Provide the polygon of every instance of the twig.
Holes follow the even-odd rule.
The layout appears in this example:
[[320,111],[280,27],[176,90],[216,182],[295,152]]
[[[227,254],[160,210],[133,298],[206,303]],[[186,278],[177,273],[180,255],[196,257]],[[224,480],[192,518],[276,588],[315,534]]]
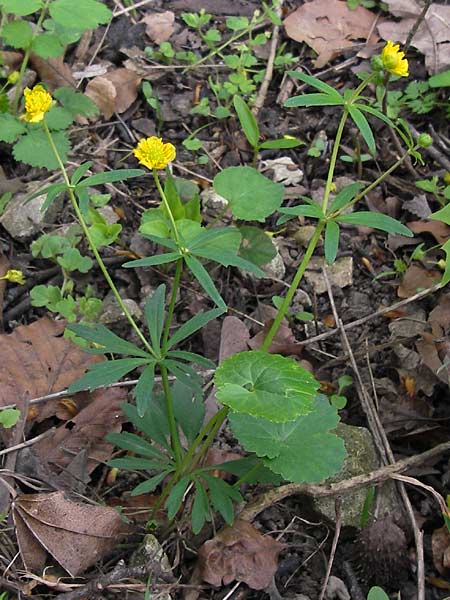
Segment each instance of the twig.
[[[421,150],[425,152],[434,160],[439,164],[445,169],[450,172],[450,161],[434,146],[430,146]],[[414,126],[407,122],[407,124],[415,140],[419,137],[420,133],[416,130]],[[437,135],[435,131],[433,136],[433,139]]]
[[320,595],[319,600],[323,600],[325,596],[327,589],[330,576],[334,560],[338,542],[342,525],[341,510],[341,498],[338,496],[335,501],[336,526],[331,549],[330,553],[330,557],[328,562],[327,569],[321,591]]
[[21,449],[27,447],[31,446],[54,433],[57,427],[53,427],[37,436],[19,444],[14,445],[0,451],[0,457],[7,454]]
[[414,24],[409,33],[407,38],[403,49],[405,53],[407,52],[415,35],[417,32],[421,24],[425,19],[426,14],[429,8],[432,3],[432,0],[425,0],[423,8],[421,12],[418,16]]
[[438,445],[428,451],[398,461],[375,470],[371,472],[355,476],[337,483],[323,484],[290,483],[264,492],[243,508],[239,515],[240,519],[251,521],[262,511],[287,497],[300,494],[316,498],[323,497],[331,497],[341,495],[353,490],[381,483],[390,479],[395,479],[396,475],[423,463],[444,453],[450,451],[450,441]]
[[152,2],[154,0],[142,0],[131,6],[124,8],[123,9],[116,12],[114,12],[113,17],[115,18],[122,15],[123,14],[125,14]]
[[[269,55],[263,80],[259,89],[252,111],[255,117],[257,117],[260,110],[264,104],[272,78],[275,57],[278,44],[280,27],[279,25],[274,25]],[[275,10],[278,17],[281,17],[284,0],[281,0]]]

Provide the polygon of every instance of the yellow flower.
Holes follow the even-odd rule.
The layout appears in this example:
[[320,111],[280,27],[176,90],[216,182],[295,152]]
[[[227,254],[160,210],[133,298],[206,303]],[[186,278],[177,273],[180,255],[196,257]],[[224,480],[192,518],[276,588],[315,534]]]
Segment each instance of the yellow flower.
[[394,45],[392,41],[389,40],[383,49],[381,54],[381,58],[384,68],[395,75],[407,77],[409,75],[408,70],[408,62],[405,56],[404,52],[400,51],[400,46],[397,44]]
[[26,279],[21,270],[15,270],[11,269],[13,270],[8,270],[6,274],[2,277],[0,277],[1,280],[5,280],[22,285],[25,283]]
[[53,100],[51,96],[42,85],[38,84],[32,89],[27,87],[24,91],[25,103],[25,109],[26,113],[20,118],[32,123],[36,123],[42,121],[46,112],[51,108]]
[[175,159],[176,153],[175,147],[170,143],[163,143],[161,138],[153,136],[141,140],[133,152],[134,156],[138,159],[139,163],[152,170],[155,169],[163,169],[171,162]]

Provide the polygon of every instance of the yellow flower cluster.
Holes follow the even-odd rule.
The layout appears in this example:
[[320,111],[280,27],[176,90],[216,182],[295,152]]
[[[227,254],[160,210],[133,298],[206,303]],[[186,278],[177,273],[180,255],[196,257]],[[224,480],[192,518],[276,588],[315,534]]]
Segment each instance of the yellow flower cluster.
[[400,46],[389,40],[383,49],[381,55],[381,60],[385,69],[393,74],[406,77],[409,75],[408,68],[408,62],[405,56],[404,52],[400,51]]
[[50,110],[53,101],[51,96],[42,85],[38,84],[31,89],[27,87],[24,91],[25,103],[25,114],[20,118],[31,123],[37,123],[43,120],[46,112]]
[[4,276],[0,277],[0,280],[5,280],[22,285],[25,283],[26,279],[22,272],[23,271],[18,270],[10,269],[12,270],[8,270]]
[[139,163],[152,170],[157,169],[163,169],[176,158],[176,148],[170,143],[163,143],[162,139],[154,136],[142,139],[132,153],[138,159]]

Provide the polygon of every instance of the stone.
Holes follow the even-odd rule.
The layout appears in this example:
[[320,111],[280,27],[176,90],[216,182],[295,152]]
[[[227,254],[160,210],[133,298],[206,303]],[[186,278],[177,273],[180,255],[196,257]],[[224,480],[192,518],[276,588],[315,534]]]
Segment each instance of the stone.
[[[331,285],[335,285],[339,288],[344,288],[353,284],[352,274],[353,272],[353,257],[340,257],[332,265],[326,266],[327,273],[330,280]],[[312,286],[317,294],[322,294],[327,292],[326,284],[322,273],[322,269],[325,265],[325,260],[321,257],[313,257],[310,262],[304,276],[305,280]]]
[[40,195],[28,202],[26,200],[40,188],[40,183],[30,185],[25,193],[20,193],[16,195],[10,200],[4,213],[0,218],[0,222],[12,238],[21,241],[28,240],[38,233],[42,232],[45,226],[54,223],[59,212],[63,205],[63,194],[60,194],[44,212],[41,209],[47,197],[46,193]]
[[298,228],[293,235],[295,240],[300,246],[307,247],[316,229],[315,225],[306,225]]
[[[109,292],[103,302],[103,310],[99,320],[102,324],[107,324],[123,322],[127,320],[123,311],[112,292]],[[139,306],[134,300],[127,298],[122,298],[125,306],[133,317],[140,319],[142,315],[142,311]]]
[[[151,534],[147,534],[138,548],[133,553],[130,559],[130,566],[133,567],[144,566],[150,561],[156,561],[160,563],[162,571],[170,573],[172,569],[168,558],[157,538]],[[158,594],[158,600],[171,600],[172,596],[167,593]]]
[[207,188],[201,192],[200,197],[204,208],[208,208],[213,209],[219,211],[226,209],[228,205],[228,201],[224,198],[215,192],[214,188]]
[[[349,479],[355,476],[371,472],[380,466],[378,456],[369,429],[339,423],[335,430],[336,434],[344,440],[347,455],[342,468],[338,474],[326,480],[325,484],[334,483]],[[342,525],[360,529],[362,516],[367,494],[367,488],[361,488],[342,494],[341,511],[341,519]],[[386,512],[393,513],[398,504],[395,493],[395,487],[390,485],[392,481],[378,487],[378,493],[381,493],[379,510],[381,515]],[[335,505],[335,497],[327,497],[323,498],[312,498],[313,509],[323,518],[332,522],[336,522]]]
[[273,171],[273,180],[276,182],[281,182],[284,186],[295,185],[299,184],[302,181],[304,173],[290,157],[285,156],[274,159],[265,160],[261,163],[265,170],[269,170]]

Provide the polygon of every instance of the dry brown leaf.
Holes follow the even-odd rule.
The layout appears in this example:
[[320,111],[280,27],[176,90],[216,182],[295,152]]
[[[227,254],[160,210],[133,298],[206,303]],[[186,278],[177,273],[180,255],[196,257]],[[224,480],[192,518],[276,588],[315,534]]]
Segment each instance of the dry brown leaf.
[[[268,349],[269,353],[277,353],[285,355],[299,355],[302,351],[302,346],[298,344],[286,318],[284,318],[281,323]],[[252,350],[256,350],[260,348],[267,335],[278,312],[276,308],[268,305],[260,305],[259,310],[264,321],[264,328],[248,341],[248,345]]]
[[428,319],[428,321],[432,328],[433,335],[436,337],[441,337],[447,334],[450,328],[450,294],[442,294],[439,299],[438,303],[430,313]]
[[[434,3],[428,9],[424,19],[412,39],[411,44],[425,55],[425,65],[430,73],[435,73],[448,67],[450,63],[450,6]],[[410,32],[414,27],[418,17],[423,10],[422,4],[414,0],[386,0],[390,11],[394,16],[403,18],[399,22],[386,21],[378,25],[378,31],[381,37],[386,40],[394,40],[404,44]]]
[[72,463],[74,459],[84,448],[87,452],[87,472],[90,473],[97,467],[99,462],[109,461],[114,447],[104,439],[108,433],[120,431],[124,416],[119,406],[126,399],[126,392],[118,387],[98,390],[89,395],[91,402],[81,410],[73,419],[57,428],[53,434],[44,438],[33,446],[33,450],[38,457],[51,468],[55,466],[60,469],[65,469]]
[[121,114],[127,110],[136,99],[138,94],[138,88],[142,78],[135,72],[125,68],[120,68],[115,70],[94,78],[86,85],[85,94],[92,99],[99,108],[103,115],[108,119],[115,113]]
[[46,84],[46,85],[51,92],[60,87],[70,87],[74,89],[76,88],[76,82],[72,75],[71,69],[64,61],[64,57],[62,56],[55,58],[44,59],[34,54],[31,54],[30,61],[33,67],[38,73],[41,81]]
[[433,220],[428,222],[422,221],[414,221],[408,223],[408,228],[415,233],[419,234],[422,233],[430,233],[435,239],[438,243],[442,245],[450,238],[450,227],[441,221],[437,221]]
[[283,550],[284,545],[269,536],[264,536],[249,523],[238,519],[231,527],[226,527],[214,538],[206,542],[199,551],[199,566],[202,579],[215,586],[227,585],[235,580],[246,583],[250,588],[259,590],[268,588],[277,569],[279,553]]
[[[16,403],[19,409],[24,410],[27,399],[63,390],[83,375],[88,367],[94,363],[101,361],[102,357],[88,354],[69,340],[62,337],[65,326],[64,321],[55,321],[46,316],[31,324],[17,327],[11,334],[0,334],[0,396],[0,407]],[[56,403],[49,401],[35,406],[35,418],[39,421],[54,415]]]
[[334,58],[355,45],[354,40],[361,40],[375,43],[379,38],[372,33],[374,23],[377,18],[375,14],[359,5],[355,10],[350,10],[346,2],[342,0],[314,0],[310,2],[306,2],[289,15],[284,21],[287,35],[296,41],[308,44],[319,55],[314,64],[315,68],[321,68]]
[[76,503],[65,498],[63,492],[52,492],[54,493],[30,494],[18,496],[13,505],[13,514],[20,551],[25,566],[29,571],[43,571],[48,553],[73,577],[81,573],[115,548],[121,536],[130,531],[113,508]]
[[174,24],[175,16],[172,11],[166,11],[162,13],[155,12],[146,15],[141,22],[145,23],[147,36],[156,44],[161,44],[169,39],[174,31]]
[[449,386],[450,382],[450,354],[447,342],[442,349],[443,344],[440,344],[435,340],[433,335],[425,332],[422,335],[422,339],[416,343],[416,347],[423,363],[442,381]]
[[434,530],[431,538],[433,561],[435,567],[440,575],[448,575],[448,571],[450,567],[450,535],[446,526],[441,527],[441,528]]
[[403,276],[402,281],[397,290],[397,295],[401,298],[407,298],[412,296],[419,292],[420,290],[427,289],[439,282],[442,277],[441,273],[435,270],[429,271],[419,265],[411,264]]

